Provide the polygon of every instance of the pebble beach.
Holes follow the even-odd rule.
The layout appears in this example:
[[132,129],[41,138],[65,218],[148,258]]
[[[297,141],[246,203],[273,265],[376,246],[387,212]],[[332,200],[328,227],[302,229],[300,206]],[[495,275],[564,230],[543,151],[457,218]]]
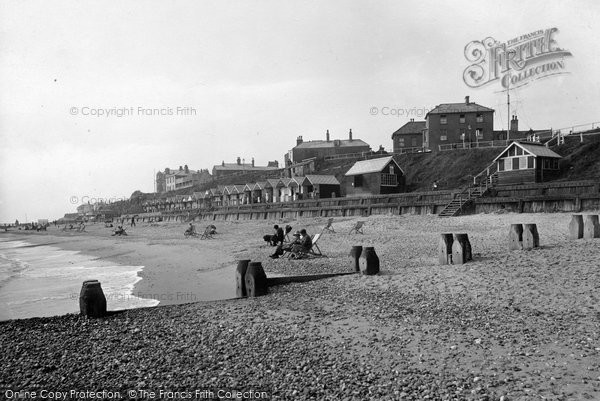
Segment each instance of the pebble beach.
[[[80,234],[55,231],[39,234],[6,234],[38,244],[51,243],[64,249],[78,250],[118,264],[144,266],[134,294],[189,294],[188,298],[165,297],[157,307],[119,311],[101,319],[87,319],[74,314],[0,322],[0,388],[7,399],[10,391],[101,391],[117,393],[125,399],[150,399],[147,392],[172,392],[173,399],[198,398],[210,390],[226,399],[237,391],[255,399],[312,400],[596,400],[600,398],[600,239],[568,240],[569,214],[503,214],[472,215],[443,219],[433,215],[421,216],[406,215],[334,218],[334,232],[325,232],[317,244],[327,257],[296,260],[268,258],[274,249],[262,241],[262,235],[271,233],[273,224],[290,224],[295,229],[306,228],[309,234],[320,233],[328,218],[274,221],[215,222],[218,233],[213,240],[183,239],[184,223],[141,224],[128,230],[128,237],[110,237],[109,229],[93,224]],[[374,246],[382,268],[378,276],[352,275],[272,287],[267,297],[190,302],[202,298],[195,290],[207,271],[234,265],[239,258],[260,261],[268,275],[296,275],[353,271],[349,250],[353,245]],[[437,252],[440,233],[468,233],[474,260],[462,265],[438,265]],[[508,251],[508,230],[512,223],[536,223],[540,237],[539,249]],[[365,220],[364,234],[348,234],[358,220]],[[200,230],[207,223],[196,222]]]

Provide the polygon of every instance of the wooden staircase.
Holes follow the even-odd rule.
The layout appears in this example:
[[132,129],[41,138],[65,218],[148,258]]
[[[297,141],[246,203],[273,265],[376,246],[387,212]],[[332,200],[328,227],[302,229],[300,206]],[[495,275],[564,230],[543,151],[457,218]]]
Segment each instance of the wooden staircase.
[[446,205],[442,211],[438,215],[438,217],[451,217],[459,215],[463,210],[473,202],[473,200],[478,198],[484,195],[488,188],[483,187],[469,187],[464,190],[456,197]]

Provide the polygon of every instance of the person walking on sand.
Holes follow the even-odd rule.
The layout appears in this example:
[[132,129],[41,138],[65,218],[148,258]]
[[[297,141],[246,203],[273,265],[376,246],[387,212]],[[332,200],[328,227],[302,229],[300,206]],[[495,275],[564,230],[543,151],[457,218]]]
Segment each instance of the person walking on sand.
[[130,225],[131,227],[135,227],[136,225],[135,221],[135,217],[134,215],[131,219],[131,223]]

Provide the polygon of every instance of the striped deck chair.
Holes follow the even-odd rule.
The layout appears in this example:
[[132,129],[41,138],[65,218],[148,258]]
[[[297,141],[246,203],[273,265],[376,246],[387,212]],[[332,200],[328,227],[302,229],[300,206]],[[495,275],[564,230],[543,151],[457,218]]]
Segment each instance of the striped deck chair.
[[322,233],[323,233],[326,231],[333,233],[335,233],[335,231],[332,225],[334,219],[333,218],[329,218],[327,222],[327,225],[323,228]]
[[354,232],[362,234],[364,234],[363,229],[364,223],[366,222],[362,221],[357,221],[353,228],[350,230],[349,234],[353,233]]

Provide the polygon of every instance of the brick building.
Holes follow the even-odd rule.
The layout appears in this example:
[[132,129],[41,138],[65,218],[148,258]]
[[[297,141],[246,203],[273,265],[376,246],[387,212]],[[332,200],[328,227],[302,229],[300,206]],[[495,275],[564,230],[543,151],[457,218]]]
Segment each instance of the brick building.
[[494,138],[493,121],[494,110],[488,107],[482,106],[470,101],[469,96],[465,96],[465,103],[457,103],[441,104],[437,106],[426,115],[426,126],[424,132],[424,146],[429,149],[435,152],[440,150],[440,145],[454,145],[458,146],[463,144],[468,147],[472,143],[480,141],[489,141],[501,138]]
[[326,156],[354,153],[369,152],[371,149],[369,145],[360,139],[354,139],[351,128],[347,139],[330,139],[329,129],[327,130],[325,140],[320,140],[304,141],[302,136],[297,136],[297,145],[289,151],[284,157],[286,165],[299,163],[305,160],[313,158],[322,159]]
[[212,173],[215,178],[221,177],[226,175],[239,174],[253,172],[270,172],[274,171],[279,170],[279,162],[275,160],[276,161],[269,161],[267,166],[256,166],[255,163],[254,158],[251,159],[251,163],[245,163],[245,161],[238,157],[235,163],[228,163],[222,162],[221,165],[217,165],[213,166]]
[[393,153],[401,153],[403,149],[410,148],[423,147],[423,139],[424,131],[426,128],[426,121],[415,121],[412,119],[408,122],[392,134],[393,146]]
[[180,189],[194,187],[192,186],[205,183],[213,180],[207,169],[197,170],[198,171],[190,170],[186,164],[185,166],[179,166],[179,169],[175,169],[165,168],[164,172],[158,172],[156,175],[156,193],[163,193]]

